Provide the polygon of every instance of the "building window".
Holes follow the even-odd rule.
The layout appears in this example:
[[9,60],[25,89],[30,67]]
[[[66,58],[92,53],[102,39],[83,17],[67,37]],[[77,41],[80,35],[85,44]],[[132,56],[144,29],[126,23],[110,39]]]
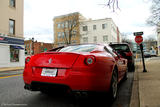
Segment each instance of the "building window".
[[11,7],[15,7],[15,2],[17,1],[14,0],[10,0],[10,5]]
[[69,31],[65,31],[65,38],[68,38],[69,36]]
[[71,28],[73,27],[72,21],[68,21],[68,25],[70,29]]
[[87,26],[83,26],[83,31],[88,31],[88,27]]
[[93,25],[93,30],[96,30],[96,25]]
[[75,19],[73,22],[73,23],[74,28],[77,24],[77,21]]
[[64,23],[61,24],[62,28],[66,27],[64,25]]
[[61,38],[61,32],[58,32],[58,38]]
[[102,29],[103,29],[107,28],[107,24],[102,24]]
[[11,19],[9,19],[9,34],[14,35],[15,33],[15,20]]
[[88,43],[88,37],[83,37],[83,43]]
[[103,42],[107,42],[108,40],[108,36],[106,35],[104,36],[103,37]]
[[75,30],[72,31],[72,36],[74,36],[75,37],[77,33],[77,31]]
[[61,28],[61,24],[59,22],[57,25],[58,28]]
[[19,50],[17,49],[12,48],[14,47],[10,47],[10,61],[13,62],[19,62]]
[[62,33],[62,37],[63,39],[65,35],[63,31]]
[[65,28],[68,28],[68,22],[66,20],[65,24]]
[[95,40],[93,40],[95,44],[96,42],[97,44],[97,37],[95,35],[93,39]]

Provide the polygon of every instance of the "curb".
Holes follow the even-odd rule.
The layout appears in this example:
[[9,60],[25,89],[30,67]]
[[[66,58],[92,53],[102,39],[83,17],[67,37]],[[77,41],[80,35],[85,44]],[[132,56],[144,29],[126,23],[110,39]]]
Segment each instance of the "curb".
[[25,68],[23,67],[3,67],[5,68],[0,68],[0,72],[7,71],[12,71],[23,70]]
[[130,106],[128,107],[140,107],[140,103],[139,94],[139,83],[138,70],[138,65],[136,65],[136,69],[135,69],[133,82],[132,91],[130,103]]

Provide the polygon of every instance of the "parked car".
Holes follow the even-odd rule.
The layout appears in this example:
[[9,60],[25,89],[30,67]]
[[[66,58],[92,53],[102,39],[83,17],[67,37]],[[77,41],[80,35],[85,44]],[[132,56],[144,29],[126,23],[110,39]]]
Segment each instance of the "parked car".
[[119,54],[124,58],[126,58],[128,61],[128,71],[134,71],[135,69],[134,57],[133,53],[131,49],[127,43],[110,43],[110,46]]
[[144,57],[147,58],[151,57],[151,53],[146,51],[144,51]]
[[156,50],[153,49],[151,50],[150,51],[151,56],[157,56]]
[[76,45],[57,48],[54,49],[49,52],[46,52],[35,55],[31,57],[27,57],[25,61],[25,67],[23,75],[23,79],[25,84],[24,88],[33,91],[39,91],[46,92],[49,90],[54,91],[61,89],[70,90],[72,93],[72,91],[77,92],[95,92],[93,91],[100,92],[108,92],[111,99],[115,99],[117,95],[117,85],[122,79],[126,79],[127,77],[127,60],[123,58],[120,57],[113,52],[112,48],[107,45],[99,44],[84,44],[82,45]]

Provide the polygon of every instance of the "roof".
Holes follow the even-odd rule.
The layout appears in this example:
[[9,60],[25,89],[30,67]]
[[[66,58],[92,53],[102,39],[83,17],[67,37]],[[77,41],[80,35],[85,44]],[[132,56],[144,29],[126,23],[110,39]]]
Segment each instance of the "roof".
[[79,12],[73,12],[75,13],[64,14],[66,15],[55,16],[53,20],[57,18],[62,18],[67,16],[76,15],[78,14],[81,15]]

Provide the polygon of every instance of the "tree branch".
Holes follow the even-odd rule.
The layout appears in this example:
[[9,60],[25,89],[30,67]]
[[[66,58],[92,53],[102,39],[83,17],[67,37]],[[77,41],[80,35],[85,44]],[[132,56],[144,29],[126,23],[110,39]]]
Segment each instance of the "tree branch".
[[115,11],[115,7],[117,9],[121,9],[119,8],[119,4],[118,0],[108,0],[107,6],[110,8],[112,7],[114,13]]

